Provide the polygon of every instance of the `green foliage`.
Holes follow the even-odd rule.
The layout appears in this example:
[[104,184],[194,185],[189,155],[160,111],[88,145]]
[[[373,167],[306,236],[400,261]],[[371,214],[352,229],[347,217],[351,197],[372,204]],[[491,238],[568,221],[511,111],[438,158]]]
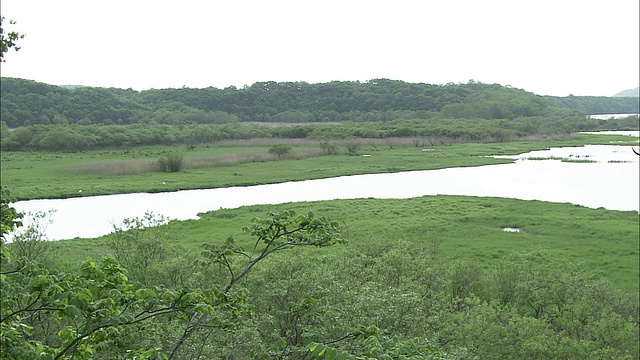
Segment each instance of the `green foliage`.
[[554,97],[548,96],[542,97],[553,107],[575,109],[583,112],[587,114],[595,114],[638,113],[638,108],[639,106],[637,97],[606,97],[584,96],[576,96],[570,95],[566,97]]
[[[260,333],[275,335],[266,339],[271,343],[281,342],[279,355],[285,358],[302,358],[306,351],[311,358],[390,359],[409,357],[418,359],[507,358],[531,359],[542,358],[600,358],[598,354],[631,359],[637,348],[635,338],[638,334],[635,322],[638,318],[634,311],[637,301],[632,294],[624,295],[593,279],[585,267],[548,261],[547,254],[537,251],[506,257],[503,261],[534,271],[541,281],[531,286],[525,285],[521,294],[534,290],[547,297],[551,312],[535,318],[527,300],[498,304],[491,290],[501,275],[495,267],[488,267],[478,278],[475,294],[470,292],[464,296],[448,285],[461,271],[459,265],[429,259],[421,250],[413,249],[413,255],[391,244],[382,253],[397,250],[402,262],[410,268],[398,287],[390,286],[387,274],[394,271],[388,259],[380,256],[365,256],[361,248],[351,248],[336,254],[314,259],[301,253],[285,262],[286,266],[265,264],[269,271],[253,277],[255,289],[261,289],[261,294],[256,300],[255,315],[263,326]],[[568,285],[565,279],[574,280],[560,298],[558,291]],[[595,331],[607,327],[607,332],[596,335]],[[279,282],[273,282],[269,274],[279,277]],[[367,328],[378,330],[365,333],[359,331]],[[615,319],[605,325],[603,319]],[[593,298],[597,293],[606,298]],[[535,266],[528,261],[539,262]],[[466,266],[470,272],[474,266]]]
[[[238,246],[233,238],[228,238],[224,245],[205,245],[207,249],[203,254],[205,262],[221,264],[228,271],[229,277],[228,289],[243,277],[259,261],[273,253],[298,246],[309,246],[322,247],[344,242],[339,232],[339,227],[337,223],[323,217],[317,217],[311,212],[305,215],[296,213],[290,210],[279,212],[269,212],[267,218],[254,218],[252,225],[243,227],[242,230],[256,239],[250,252]],[[233,270],[234,257],[240,255],[248,260],[239,272]]]
[[325,154],[330,155],[337,155],[338,151],[338,144],[335,142],[327,140],[324,140],[320,142],[320,147]]
[[47,225],[51,224],[50,216],[54,211],[52,210],[48,212],[38,212],[34,214],[27,214],[29,218],[29,222],[26,226],[18,228],[13,234],[10,245],[12,254],[18,259],[23,259],[27,261],[33,261],[44,264],[52,264],[57,251],[51,244],[45,233]]
[[5,236],[16,228],[22,225],[21,218],[22,220],[23,215],[15,210],[15,208],[11,207],[10,204],[15,201],[15,200],[7,189],[1,186],[0,187],[0,244],[4,244],[5,240]]
[[[243,231],[255,238],[254,247],[249,251],[237,245],[234,239],[229,237],[223,245],[211,244],[205,244],[205,249],[202,253],[201,265],[208,267],[212,265],[218,265],[221,270],[227,272],[227,284],[222,293],[229,294],[236,284],[243,279],[255,265],[274,253],[295,247],[307,245],[319,247],[331,245],[342,242],[339,232],[337,223],[322,217],[317,217],[312,213],[298,215],[292,211],[270,212],[266,218],[255,218],[252,225],[243,227]],[[209,322],[213,321],[208,313],[202,313],[196,320],[189,324],[171,351],[171,358],[178,356],[183,349],[185,343],[197,333],[207,329]],[[236,263],[237,257],[244,260],[242,264]],[[214,302],[213,307],[218,306],[221,302]]]
[[[148,274],[154,271],[153,266],[166,260],[161,241],[166,234],[156,228],[163,227],[164,220],[147,213],[146,218],[126,220],[122,228],[117,228],[113,243],[116,254],[126,263],[138,281],[132,282],[127,275],[127,271],[114,257],[104,256],[101,262],[85,261],[77,272],[63,273],[25,257],[10,263],[8,256],[3,258],[0,317],[0,350],[7,358],[73,358],[82,359],[105,358],[173,358],[182,353],[184,358],[191,358],[192,354],[188,340],[194,334],[228,331],[242,323],[242,315],[251,310],[246,304],[246,291],[232,291],[233,286],[248,274],[252,267],[274,252],[302,245],[324,246],[339,242],[336,224],[324,218],[315,217],[312,213],[301,215],[286,211],[281,213],[270,213],[268,218],[259,218],[244,230],[257,238],[252,252],[245,252],[230,239],[225,246],[208,246],[201,263],[205,267],[200,276],[208,273],[209,264],[223,264],[229,271],[228,284],[220,286],[214,283],[202,284],[196,289],[187,287],[185,283],[171,289],[160,285]],[[235,272],[232,259],[237,256],[248,259],[240,271]]]
[[365,332],[357,330],[349,334],[354,337],[364,336],[366,347],[360,354],[354,355],[330,345],[313,343],[308,346],[308,356],[312,359],[339,360],[396,359],[435,360],[458,359],[460,357],[440,351],[437,345],[419,338],[404,340],[400,341],[396,339],[391,340],[382,338],[376,333],[368,336]]
[[344,143],[344,145],[348,155],[356,155],[361,146],[361,143],[357,140],[349,140]]
[[[39,353],[51,358],[83,358],[122,356],[126,353],[142,353],[155,348],[150,338],[158,330],[155,326],[147,327],[150,319],[178,313],[190,314],[196,309],[204,309],[206,304],[211,301],[213,294],[187,290],[175,291],[158,287],[148,288],[137,288],[129,282],[124,270],[113,258],[104,257],[100,263],[84,262],[78,274],[54,274],[36,264],[19,264],[6,278],[3,284],[2,311],[2,352],[11,358],[33,358]],[[128,344],[123,342],[125,337],[132,337]]]
[[284,155],[285,155],[289,153],[292,148],[289,144],[283,143],[279,143],[281,144],[276,144],[272,145],[269,149],[269,153],[277,155],[280,160]]
[[[16,51],[21,50],[17,43],[18,40],[23,39],[25,35],[19,33],[15,31],[7,32],[2,24],[6,18],[3,15],[0,19],[0,61],[5,62],[4,55],[12,48]],[[9,23],[10,25],[14,25],[16,21],[10,20]]]
[[111,248],[114,254],[115,259],[128,270],[131,279],[146,285],[150,281],[149,277],[152,272],[156,272],[159,270],[151,268],[155,266],[162,265],[168,259],[167,236],[170,229],[167,225],[168,219],[162,216],[156,216],[151,212],[147,212],[143,218],[130,218],[123,220],[122,225],[114,225],[114,230],[111,236]]

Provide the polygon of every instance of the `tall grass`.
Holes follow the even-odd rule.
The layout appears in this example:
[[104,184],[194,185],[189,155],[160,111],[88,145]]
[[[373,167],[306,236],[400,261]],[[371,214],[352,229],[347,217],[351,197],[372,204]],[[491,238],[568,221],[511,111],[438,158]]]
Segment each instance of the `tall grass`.
[[155,171],[152,161],[144,160],[130,160],[128,161],[118,161],[94,163],[77,165],[69,169],[70,173],[81,174],[104,175],[133,175],[146,173]]
[[[181,164],[181,169],[195,169],[225,167],[229,167],[249,163],[274,161],[288,159],[302,159],[316,157],[326,155],[319,149],[303,149],[286,154],[279,158],[277,155],[265,152],[254,152],[227,154],[214,156],[184,157]],[[121,161],[103,162],[78,165],[69,169],[71,173],[90,175],[133,175],[161,171],[168,172],[167,164],[145,160],[131,160],[129,161]]]
[[[252,139],[245,139],[223,140],[216,143],[216,146],[227,147],[268,147],[280,143],[286,143],[294,147],[319,147],[323,140],[315,139],[292,139],[270,138],[254,138]],[[444,139],[444,144],[439,141],[433,146],[439,146],[450,144],[458,144],[470,142],[481,143],[516,142],[545,141],[554,141],[580,138],[580,136],[575,134],[567,135],[537,135],[515,136],[509,136],[499,141],[491,137],[486,137],[479,140],[471,141],[465,138],[454,138],[452,137]],[[426,136],[414,136],[412,137],[363,138],[356,139],[364,147],[374,148],[412,147],[417,146],[416,143],[425,147],[431,147]],[[343,147],[342,151],[344,151],[344,144],[349,141],[353,141],[355,139],[325,139],[331,141],[335,141]]]
[[270,138],[255,138],[251,139],[242,139],[226,140],[222,140],[216,143],[216,146],[225,147],[269,147],[276,144],[281,143],[286,143],[294,147],[310,147],[319,146],[319,141],[310,139],[292,139]]
[[283,159],[302,159],[316,157],[324,155],[320,149],[307,149],[293,152],[286,154],[279,158],[277,155],[264,152],[255,152],[235,154],[230,154],[218,156],[195,157],[191,158],[185,158],[184,163],[184,168],[189,169],[225,167],[234,166],[248,163],[259,162],[264,162],[275,161]]

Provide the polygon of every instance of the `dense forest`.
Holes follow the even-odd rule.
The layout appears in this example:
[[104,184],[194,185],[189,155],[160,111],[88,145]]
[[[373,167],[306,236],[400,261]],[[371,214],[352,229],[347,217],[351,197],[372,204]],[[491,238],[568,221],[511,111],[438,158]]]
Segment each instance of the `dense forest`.
[[195,89],[188,88],[138,91],[109,88],[79,87],[72,89],[14,78],[1,78],[1,119],[10,128],[40,124],[93,124],[116,125],[143,123],[174,124],[220,124],[238,121],[290,122],[385,121],[403,118],[423,119],[440,118],[512,119],[522,117],[557,115],[562,116],[589,113],[638,113],[638,100],[634,98],[590,97],[568,97],[564,98],[542,97],[526,91],[496,84],[485,84],[471,81],[466,84],[433,85],[381,79],[364,82],[336,82],[313,84],[302,82],[261,82],[239,89],[234,87]]
[[566,108],[576,109],[587,114],[613,114],[634,113],[638,113],[638,107],[639,101],[638,97],[605,97],[583,96],[575,96],[571,95],[567,97],[558,97],[544,96],[545,100],[552,106]]
[[[2,78],[2,129],[0,145],[3,150],[56,150],[77,151],[87,149],[144,145],[202,144],[231,139],[270,138],[293,139],[318,139],[415,137],[454,141],[508,141],[531,135],[548,136],[576,131],[638,129],[638,117],[603,121],[587,118],[584,111],[619,113],[639,111],[637,99],[580,97],[556,98],[541,97],[523,90],[474,82],[463,84],[431,85],[379,79],[366,82],[334,82],[321,84],[265,82],[242,88],[172,89],[140,91],[85,87],[71,89],[19,79]],[[291,126],[270,126],[275,123]]]

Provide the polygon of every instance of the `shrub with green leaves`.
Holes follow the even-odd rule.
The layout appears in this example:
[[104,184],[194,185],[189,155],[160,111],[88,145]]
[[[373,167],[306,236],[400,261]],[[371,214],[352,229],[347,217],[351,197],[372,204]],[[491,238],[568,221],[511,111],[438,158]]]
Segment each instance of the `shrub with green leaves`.
[[[244,319],[253,308],[247,304],[247,291],[233,289],[255,265],[273,253],[299,246],[323,247],[342,242],[336,223],[312,214],[298,215],[290,210],[279,213],[271,213],[265,218],[258,218],[243,230],[256,239],[254,248],[246,251],[231,238],[223,245],[210,244],[202,254],[201,266],[191,275],[201,279],[197,286],[166,287],[160,284],[142,284],[129,278],[128,274],[133,273],[112,256],[106,255],[99,261],[85,260],[78,270],[66,273],[23,257],[12,263],[3,241],[0,242],[3,254],[0,276],[0,352],[4,358],[15,359],[102,359],[125,358],[130,359],[153,358],[173,359],[212,358],[220,354],[220,347],[204,346],[208,337],[228,339],[225,346],[233,343],[236,334],[244,333],[249,339],[256,336]],[[130,268],[144,261],[152,262],[165,261],[166,257],[148,252],[162,249],[162,244],[158,244],[161,229],[146,229],[145,225],[156,227],[165,221],[149,214],[143,219],[128,219],[116,236],[116,256],[128,262]],[[2,218],[2,235],[16,226],[17,216]],[[228,275],[224,282],[218,283],[208,275],[217,269]],[[14,209],[9,206],[10,198],[3,193],[1,207],[9,213]],[[255,349],[246,349],[255,355]]]
[[288,153],[289,153],[292,148],[290,145],[283,143],[279,143],[281,144],[276,144],[270,147],[269,152],[269,153],[277,155],[279,159],[281,158]]
[[320,143],[320,147],[325,154],[329,155],[336,155],[338,152],[338,145],[336,142],[332,141],[325,140],[321,142]]
[[173,153],[160,157],[156,164],[159,171],[164,172],[178,172],[182,170],[183,164],[183,158],[182,154],[177,153]]

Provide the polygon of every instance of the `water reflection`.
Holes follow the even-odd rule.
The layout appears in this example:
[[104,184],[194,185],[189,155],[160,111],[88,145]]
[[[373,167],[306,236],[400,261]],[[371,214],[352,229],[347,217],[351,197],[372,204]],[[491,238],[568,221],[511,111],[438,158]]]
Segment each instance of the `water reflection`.
[[[234,208],[247,205],[285,203],[289,202],[363,198],[406,198],[437,194],[499,197],[572,203],[594,208],[602,207],[614,210],[640,210],[639,199],[639,174],[638,159],[629,146],[596,145],[570,148],[556,148],[508,157],[518,159],[512,164],[492,165],[476,167],[382,174],[349,176],[333,178],[247,187],[238,187],[204,190],[194,190],[152,194],[142,193],[53,200],[37,200],[17,202],[14,207],[23,212],[57,210],[50,218],[53,222],[46,230],[48,237],[53,240],[81,237],[96,237],[112,232],[112,223],[120,223],[124,218],[139,217],[149,210],[167,217],[180,220],[197,218],[198,213],[225,208]],[[594,161],[587,163],[569,162],[558,160],[531,160],[551,157],[571,159],[588,159]]]

